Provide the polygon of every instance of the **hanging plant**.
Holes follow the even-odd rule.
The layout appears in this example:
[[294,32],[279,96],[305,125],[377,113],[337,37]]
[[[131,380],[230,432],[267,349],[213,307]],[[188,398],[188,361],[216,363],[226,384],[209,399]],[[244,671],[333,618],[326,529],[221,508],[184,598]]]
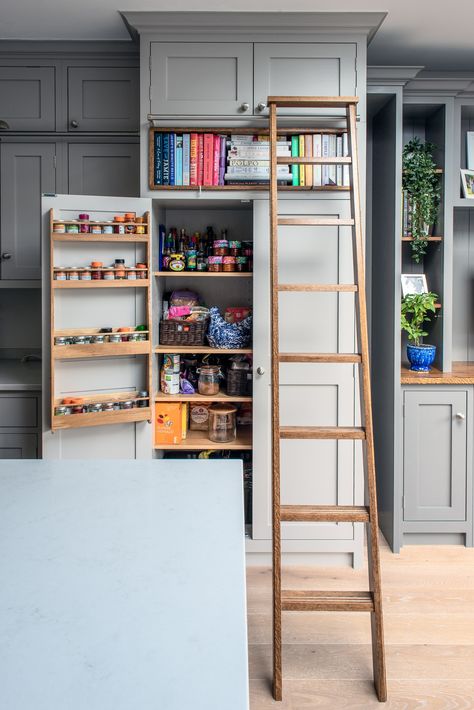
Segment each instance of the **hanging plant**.
[[418,264],[426,252],[429,233],[436,220],[441,192],[439,181],[433,156],[434,145],[430,143],[421,143],[418,138],[414,138],[405,145],[403,151],[403,188],[408,197],[412,242],[411,240],[412,257]]

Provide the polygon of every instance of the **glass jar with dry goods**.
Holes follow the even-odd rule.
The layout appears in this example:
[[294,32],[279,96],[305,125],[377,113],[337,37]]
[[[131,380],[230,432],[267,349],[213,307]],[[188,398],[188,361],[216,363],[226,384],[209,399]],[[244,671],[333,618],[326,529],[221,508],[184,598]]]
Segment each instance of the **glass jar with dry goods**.
[[220,368],[217,366],[207,365],[203,365],[200,369],[198,383],[198,390],[200,395],[211,396],[219,394],[219,386]]
[[219,443],[228,443],[236,440],[236,408],[233,404],[215,403],[209,407],[209,439],[214,442]]

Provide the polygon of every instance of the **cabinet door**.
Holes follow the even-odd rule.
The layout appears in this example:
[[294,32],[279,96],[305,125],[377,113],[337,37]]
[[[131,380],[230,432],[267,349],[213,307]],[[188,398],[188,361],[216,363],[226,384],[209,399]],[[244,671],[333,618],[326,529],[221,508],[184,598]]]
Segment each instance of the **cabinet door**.
[[0,460],[11,459],[34,459],[38,458],[38,438],[36,434],[22,433],[0,433]]
[[0,151],[1,162],[0,173],[1,215],[0,219],[1,231],[1,279],[41,279],[41,193],[54,193],[56,189],[55,144],[39,143],[2,143]]
[[[252,97],[253,45],[249,43],[202,43],[152,42],[151,47],[151,67],[150,112],[157,115],[233,115],[251,113]],[[244,109],[243,104],[248,104],[248,108]]]
[[16,131],[55,131],[55,67],[26,67],[18,66],[14,67],[0,66],[0,119],[7,122],[9,129]]
[[68,130],[73,131],[137,131],[139,127],[139,69],[130,67],[68,67]]
[[[254,46],[254,106],[257,113],[259,102],[266,104],[268,95],[288,96],[321,96],[356,95],[356,44],[316,43],[312,44],[298,43],[261,43]],[[279,113],[316,113],[313,109],[279,109]],[[262,113],[268,113],[267,109]]]
[[76,195],[131,196],[139,196],[139,143],[75,143],[68,146],[68,193]]
[[[268,212],[268,202],[259,199],[255,202],[254,283],[254,378],[253,539],[265,539],[271,537],[271,443],[270,432],[271,410],[270,326]],[[285,440],[281,446],[281,499],[283,504],[348,505],[361,503],[355,499],[354,443],[349,441]],[[354,426],[354,368],[350,365],[318,364],[281,364],[280,369],[280,420],[282,425],[339,426]],[[354,352],[354,294],[285,292],[280,295],[280,351],[285,352]],[[353,277],[350,227],[287,227],[279,228],[279,270],[281,283],[352,283]],[[283,539],[352,540],[355,534],[352,524],[314,523],[289,523],[282,526]],[[278,203],[281,216],[319,216],[348,217],[349,205],[346,200],[282,200]],[[257,375],[257,367],[263,368],[263,375]]]
[[467,436],[468,426],[467,391],[451,391],[444,389],[435,391],[405,391],[404,399],[404,520],[409,521],[450,521],[466,519]]

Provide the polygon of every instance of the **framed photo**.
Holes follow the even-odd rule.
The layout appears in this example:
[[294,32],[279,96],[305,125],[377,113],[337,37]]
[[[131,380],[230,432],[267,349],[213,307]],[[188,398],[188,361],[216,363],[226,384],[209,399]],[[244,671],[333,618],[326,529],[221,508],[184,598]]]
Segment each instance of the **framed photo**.
[[467,170],[474,170],[474,132],[469,130],[466,134],[466,146]]
[[404,298],[407,295],[428,293],[427,282],[425,274],[402,274],[401,277],[402,294]]
[[474,199],[474,170],[467,170],[461,169],[461,175],[463,191],[464,198]]

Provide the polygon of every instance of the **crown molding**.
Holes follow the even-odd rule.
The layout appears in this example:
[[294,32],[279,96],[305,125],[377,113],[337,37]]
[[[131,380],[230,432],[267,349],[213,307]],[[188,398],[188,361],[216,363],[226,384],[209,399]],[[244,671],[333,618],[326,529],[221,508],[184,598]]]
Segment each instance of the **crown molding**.
[[410,81],[414,79],[424,68],[423,66],[397,66],[379,65],[369,66],[367,68],[367,85],[383,85],[388,86],[392,85],[399,86],[404,86]]
[[96,57],[104,57],[121,59],[125,56],[139,58],[139,49],[138,44],[130,40],[122,41],[80,41],[63,41],[53,40],[49,41],[15,40],[0,40],[0,56],[16,59],[27,58],[33,56],[48,59],[60,59],[64,57],[71,58],[75,57],[92,59]]

